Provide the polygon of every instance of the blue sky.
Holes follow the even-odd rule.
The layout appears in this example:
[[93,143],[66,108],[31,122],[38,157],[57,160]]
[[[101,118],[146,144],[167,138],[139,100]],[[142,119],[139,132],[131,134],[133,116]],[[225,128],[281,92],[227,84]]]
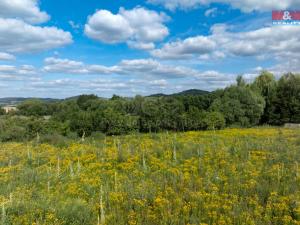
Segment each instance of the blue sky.
[[193,88],[211,91],[234,83],[236,75],[243,74],[246,79],[252,80],[264,69],[270,70],[277,76],[290,71],[299,73],[300,63],[300,26],[272,26],[271,15],[272,10],[300,9],[299,0],[267,0],[263,1],[251,0],[230,1],[226,0],[163,0],[133,1],[116,0],[112,1],[102,0],[90,0],[85,2],[78,0],[0,0],[0,97],[48,97],[63,98],[76,95],[93,93],[107,98],[115,94],[126,96],[145,95],[156,93],[172,93]]

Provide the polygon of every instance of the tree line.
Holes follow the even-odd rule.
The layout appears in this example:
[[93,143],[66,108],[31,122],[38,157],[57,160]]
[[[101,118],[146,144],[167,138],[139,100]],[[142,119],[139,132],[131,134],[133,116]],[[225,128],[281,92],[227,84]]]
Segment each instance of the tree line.
[[139,132],[181,131],[222,129],[226,127],[249,127],[259,125],[281,125],[285,123],[300,123],[300,75],[291,73],[284,75],[277,81],[273,74],[264,70],[252,83],[246,83],[242,76],[238,76],[236,84],[204,95],[188,95],[149,97],[137,96],[133,98],[125,98],[115,95],[110,99],[105,99],[92,95],[82,95],[76,98],[53,102],[46,102],[34,100],[26,101],[18,106],[18,111],[5,115],[4,111],[0,109],[0,141],[23,140],[29,140],[33,138],[55,139],[65,137],[83,137],[94,136],[98,134],[117,135]]

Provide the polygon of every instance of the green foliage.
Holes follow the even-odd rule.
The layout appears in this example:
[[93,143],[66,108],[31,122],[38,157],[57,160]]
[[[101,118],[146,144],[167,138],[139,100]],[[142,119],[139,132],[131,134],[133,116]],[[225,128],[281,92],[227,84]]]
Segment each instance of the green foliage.
[[77,102],[78,107],[83,110],[87,110],[87,109],[90,105],[92,101],[98,99],[98,97],[94,95],[82,95],[78,97]]
[[204,121],[205,124],[205,128],[208,130],[216,130],[223,129],[225,127],[226,123],[225,119],[222,113],[218,112],[208,112],[210,113],[206,113]]
[[94,212],[90,209],[88,204],[84,201],[79,199],[69,200],[68,199],[63,202],[60,203],[57,207],[57,214],[58,218],[62,221],[66,221],[65,225],[66,224],[71,225],[81,225],[85,224],[88,225],[92,225],[94,224],[92,218],[95,218]]
[[241,87],[245,87],[246,85],[246,83],[242,75],[238,75],[240,76],[237,76],[236,80],[237,84],[237,86]]
[[0,118],[0,140],[1,142],[8,141],[20,141],[24,140],[27,134],[26,135],[26,130],[24,121],[22,120],[18,120],[14,117],[10,117],[6,116]]
[[5,116],[0,118],[0,141],[4,142],[5,141],[19,141],[30,140],[35,138],[40,135],[46,135],[54,133],[58,135],[67,135],[69,132],[69,128],[67,124],[51,120],[46,120],[42,118],[29,117],[21,116]]
[[205,120],[206,114],[205,112],[200,110],[196,107],[193,106],[189,108],[188,112],[184,115],[185,117],[185,130],[200,130],[205,128],[206,124]]
[[0,105],[0,116],[3,115],[5,115],[5,111]]
[[18,113],[19,115],[28,116],[43,116],[52,115],[56,110],[56,105],[55,103],[51,103],[43,102],[39,100],[28,100],[18,105]]
[[275,99],[272,101],[273,107],[272,115],[270,121],[275,124],[292,123],[300,123],[300,75],[289,73],[285,75],[278,81]]
[[41,136],[39,141],[40,143],[44,143],[51,144],[52,145],[60,148],[67,147],[70,142],[68,138],[62,135],[55,133],[53,134],[45,134]]
[[143,101],[138,106],[138,108],[136,108],[136,113],[140,116],[139,121],[141,129],[141,131],[154,132],[159,131],[160,129],[160,120],[161,114],[160,110],[159,105],[160,104],[158,99],[147,99]]
[[276,92],[277,84],[275,78],[273,74],[267,71],[263,71],[255,80],[251,86],[252,89],[261,95],[264,99],[266,104],[265,107],[264,112],[261,118],[261,122],[262,124],[266,124],[271,122],[272,111],[274,110],[274,106],[273,101],[275,100],[276,96]]
[[285,123],[300,123],[300,76],[295,74],[286,74],[277,82],[274,75],[264,70],[252,83],[246,83],[242,76],[237,76],[237,84],[232,86],[209,93],[192,90],[178,94],[168,95],[155,95],[148,97],[137,96],[133,98],[125,98],[115,95],[110,99],[99,98],[94,95],[83,95],[62,101],[50,102],[45,102],[38,100],[29,100],[19,105],[17,112],[3,116],[4,112],[0,110],[1,119],[0,124],[0,141],[34,139],[39,135],[47,137],[48,141],[52,143],[54,139],[50,135],[55,134],[67,137],[87,137],[96,132],[111,135],[121,135],[136,132],[158,132],[167,130],[176,131],[202,130],[209,129],[221,129],[225,127],[249,127],[261,124],[281,125]]
[[113,108],[107,108],[103,113],[103,119],[102,124],[104,129],[99,131],[101,131],[110,135],[117,135],[124,134],[136,131],[137,129],[137,118],[133,116],[129,115],[123,115],[119,112],[112,109]]
[[262,115],[264,110],[265,104],[263,97],[253,91],[249,88],[245,86],[232,86],[225,89],[220,97],[215,100],[211,105],[210,110],[213,111],[221,112],[224,116],[226,120],[226,123],[228,126],[235,125],[246,127],[256,125],[258,124]]

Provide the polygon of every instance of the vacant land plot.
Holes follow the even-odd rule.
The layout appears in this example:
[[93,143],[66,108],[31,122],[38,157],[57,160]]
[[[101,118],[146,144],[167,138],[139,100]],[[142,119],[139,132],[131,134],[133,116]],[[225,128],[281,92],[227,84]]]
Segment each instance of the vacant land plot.
[[0,144],[0,199],[2,224],[56,224],[119,224],[179,224],[300,224],[300,131],[295,129],[260,128],[262,129],[231,129],[214,132],[165,133],[159,134],[135,135],[120,137],[109,137],[84,143],[72,143],[69,147],[61,149],[53,146],[27,143],[12,143]]

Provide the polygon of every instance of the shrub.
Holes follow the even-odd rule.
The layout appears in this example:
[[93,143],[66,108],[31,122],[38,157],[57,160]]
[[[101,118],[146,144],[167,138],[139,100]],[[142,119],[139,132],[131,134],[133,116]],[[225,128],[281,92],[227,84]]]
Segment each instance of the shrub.
[[226,123],[225,124],[225,119],[222,113],[218,112],[210,112],[206,114],[204,121],[206,129],[211,130],[222,129],[224,128]]

